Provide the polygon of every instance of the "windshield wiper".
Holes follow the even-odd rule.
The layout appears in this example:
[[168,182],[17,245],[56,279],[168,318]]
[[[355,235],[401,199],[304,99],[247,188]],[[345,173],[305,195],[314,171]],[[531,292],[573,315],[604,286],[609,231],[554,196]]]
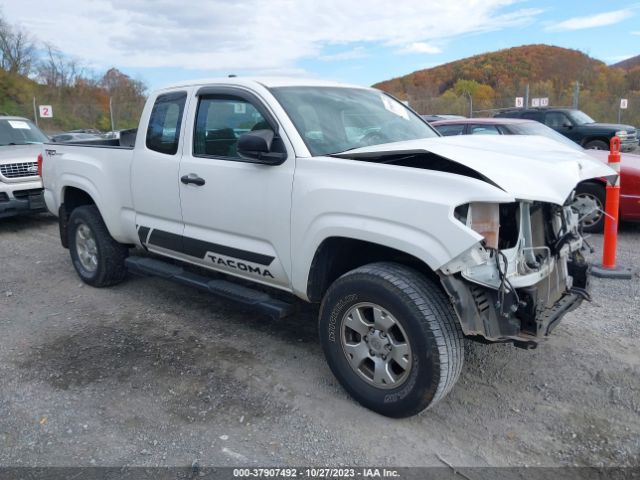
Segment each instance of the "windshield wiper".
[[358,149],[364,147],[353,147],[348,149],[336,152],[326,154],[326,156],[332,156],[344,154],[344,153]]

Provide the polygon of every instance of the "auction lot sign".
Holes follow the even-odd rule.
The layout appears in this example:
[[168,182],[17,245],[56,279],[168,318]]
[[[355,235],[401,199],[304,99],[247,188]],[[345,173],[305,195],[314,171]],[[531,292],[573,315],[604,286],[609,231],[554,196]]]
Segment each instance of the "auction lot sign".
[[40,105],[39,108],[39,116],[42,118],[51,118],[53,117],[53,113],[52,106],[50,105]]

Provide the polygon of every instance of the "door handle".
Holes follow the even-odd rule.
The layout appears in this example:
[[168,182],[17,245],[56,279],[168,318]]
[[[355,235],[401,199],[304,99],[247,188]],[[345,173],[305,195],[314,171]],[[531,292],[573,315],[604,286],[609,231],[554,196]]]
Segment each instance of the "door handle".
[[180,180],[184,184],[193,184],[197,186],[202,186],[206,184],[205,180],[197,175],[192,173],[188,175],[182,176]]

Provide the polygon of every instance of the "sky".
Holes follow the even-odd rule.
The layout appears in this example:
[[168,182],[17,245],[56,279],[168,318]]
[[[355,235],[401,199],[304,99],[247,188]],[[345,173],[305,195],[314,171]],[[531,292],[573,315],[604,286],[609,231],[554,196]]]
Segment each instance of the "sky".
[[640,54],[640,3],[618,0],[387,0],[207,0],[0,0],[0,7],[7,21],[22,27],[40,41],[53,44],[66,55],[97,71],[115,67],[134,78],[143,80],[151,89],[188,79],[235,75],[308,76],[366,85],[488,51],[529,44],[542,43],[577,49],[609,64]]

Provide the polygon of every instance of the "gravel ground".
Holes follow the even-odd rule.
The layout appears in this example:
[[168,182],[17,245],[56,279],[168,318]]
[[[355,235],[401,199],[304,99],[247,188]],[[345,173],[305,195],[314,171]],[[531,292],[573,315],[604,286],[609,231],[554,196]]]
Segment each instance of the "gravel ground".
[[[469,344],[464,372],[452,393],[432,410],[402,421],[384,418],[359,406],[344,393],[326,366],[318,342],[314,309],[277,323],[234,304],[158,279],[132,277],[117,287],[97,290],[81,284],[58,240],[55,218],[46,215],[0,221],[0,466],[148,465],[297,465],[443,465],[443,461],[460,466],[586,465],[633,466],[640,465],[640,277],[636,274],[632,281],[593,280],[593,302],[568,315],[547,342],[531,352],[504,345]],[[640,267],[640,226],[626,225],[619,238],[619,264]],[[590,241],[599,252],[602,238],[594,235]]]

